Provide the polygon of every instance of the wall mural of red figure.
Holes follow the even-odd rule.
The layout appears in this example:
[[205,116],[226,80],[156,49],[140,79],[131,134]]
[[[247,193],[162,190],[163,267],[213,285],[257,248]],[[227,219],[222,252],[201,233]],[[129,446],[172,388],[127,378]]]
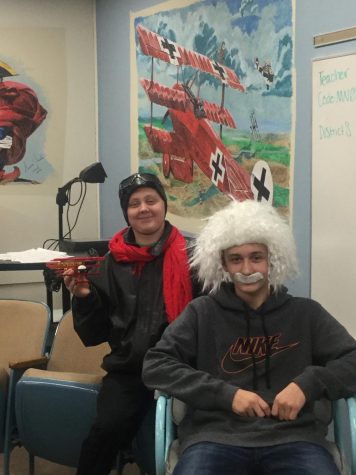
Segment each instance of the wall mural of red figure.
[[[8,65],[0,60],[0,184],[3,184],[15,181],[22,181],[20,169],[15,165],[22,160],[26,151],[26,143],[27,139],[41,124],[46,119],[47,111],[40,105],[37,95],[34,90],[25,84],[19,82],[4,80],[5,77],[11,77],[16,75],[16,72]],[[5,171],[5,166],[13,166],[13,170]]]

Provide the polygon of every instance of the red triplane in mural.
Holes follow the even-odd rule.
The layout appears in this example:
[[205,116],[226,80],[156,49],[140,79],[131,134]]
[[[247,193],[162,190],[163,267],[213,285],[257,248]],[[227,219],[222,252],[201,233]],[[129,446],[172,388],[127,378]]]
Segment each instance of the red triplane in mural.
[[[158,128],[149,123],[144,126],[145,133],[154,152],[163,153],[162,162],[162,170],[164,175],[167,179],[171,173],[178,180],[188,183],[193,182],[193,167],[195,163],[220,191],[239,200],[252,199],[265,199],[271,202],[273,191],[269,189],[261,182],[257,183],[257,188],[251,185],[251,175],[238,164],[221,139],[221,131],[222,125],[237,128],[231,113],[224,107],[224,99],[225,87],[229,86],[242,92],[246,90],[233,70],[203,55],[185,48],[149,30],[141,25],[136,27],[141,48],[143,54],[168,62],[178,67],[185,66],[190,66],[199,71],[210,74],[222,82],[222,97],[221,106],[202,99],[193,94],[190,83],[177,81],[171,88],[154,81],[152,70],[151,80],[141,78],[141,83],[151,102],[168,108],[166,115],[170,117],[174,131]],[[210,121],[220,124],[220,138],[213,128]],[[262,173],[271,175],[267,164],[268,171],[259,166]]]

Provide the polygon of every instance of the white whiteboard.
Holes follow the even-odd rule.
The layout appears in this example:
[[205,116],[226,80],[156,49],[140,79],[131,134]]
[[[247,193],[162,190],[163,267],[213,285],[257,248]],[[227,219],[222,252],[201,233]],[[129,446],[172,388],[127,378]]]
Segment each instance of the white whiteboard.
[[356,338],[356,53],[314,61],[312,69],[313,91],[312,142],[312,213],[311,292],[312,298],[316,299],[346,327],[352,335]]

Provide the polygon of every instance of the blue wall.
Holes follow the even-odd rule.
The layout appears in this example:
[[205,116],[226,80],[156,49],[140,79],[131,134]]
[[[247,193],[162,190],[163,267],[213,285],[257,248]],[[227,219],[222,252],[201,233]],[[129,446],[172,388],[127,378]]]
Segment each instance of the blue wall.
[[130,174],[130,11],[139,11],[158,3],[157,1],[145,0],[97,0],[96,16],[97,20],[97,43],[98,87],[99,159],[102,163],[107,173],[108,177],[100,190],[101,228],[101,238],[109,238],[120,228],[126,224],[121,212],[118,199],[118,185],[121,180]]
[[[117,190],[119,181],[130,173],[130,46],[129,42],[130,26],[130,11],[137,11],[162,2],[147,0],[97,0],[97,36],[99,107],[99,157],[109,177],[101,188],[100,200],[101,212],[101,234],[103,238],[111,237],[124,223],[117,198]],[[311,89],[312,81],[311,70],[312,60],[319,57],[331,56],[356,50],[356,41],[319,48],[313,47],[313,36],[355,26],[355,0],[300,0],[296,0],[295,31],[296,103],[296,134],[294,176],[293,230],[296,237],[301,272],[300,277],[288,286],[294,295],[310,296],[311,198],[311,123],[312,119],[311,100]]]

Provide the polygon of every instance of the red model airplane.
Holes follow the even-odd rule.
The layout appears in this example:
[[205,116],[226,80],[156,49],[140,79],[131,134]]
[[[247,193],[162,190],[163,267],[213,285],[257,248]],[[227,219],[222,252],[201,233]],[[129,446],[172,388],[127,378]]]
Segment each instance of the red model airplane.
[[[146,55],[168,62],[178,67],[185,66],[190,66],[202,72],[210,74],[222,82],[222,100],[221,105],[213,104],[194,95],[189,84],[177,81],[171,88],[154,81],[152,71],[151,80],[141,78],[141,83],[150,101],[168,108],[166,115],[170,117],[173,127],[172,132],[147,124],[143,127],[153,151],[163,154],[162,168],[163,174],[167,179],[171,172],[175,178],[186,183],[191,183],[193,179],[193,167],[195,163],[220,191],[241,201],[254,198],[254,194],[251,188],[251,175],[239,165],[221,139],[221,130],[222,124],[236,129],[234,120],[230,113],[224,106],[224,95],[226,85],[243,92],[244,88],[233,70],[203,55],[185,48],[149,30],[141,25],[136,27],[142,52]],[[209,121],[220,123],[220,138],[213,128]]]
[[100,262],[104,260],[104,257],[70,257],[68,258],[60,258],[54,259],[46,263],[46,267],[51,270],[55,271],[56,275],[62,277],[64,272],[68,269],[74,269],[74,275],[79,282],[90,270],[90,275],[97,275],[96,270],[99,266]]

